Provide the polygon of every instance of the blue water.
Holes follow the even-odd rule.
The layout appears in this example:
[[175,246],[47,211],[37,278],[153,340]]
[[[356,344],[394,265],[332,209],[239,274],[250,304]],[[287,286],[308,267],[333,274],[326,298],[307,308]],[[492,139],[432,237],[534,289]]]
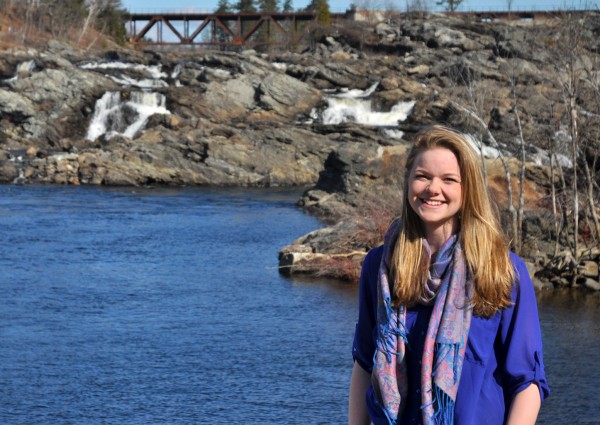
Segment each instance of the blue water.
[[292,207],[299,194],[258,191],[164,190],[28,187],[0,186],[0,294],[0,423],[16,424],[103,423],[125,424],[206,423],[326,423],[345,416],[355,304],[356,289],[335,282],[305,282],[281,278],[277,270],[277,251],[296,237],[318,227],[317,221]]
[[[30,187],[0,186],[0,424],[214,424],[237,423],[260,424],[338,424],[346,422],[348,385],[351,366],[350,349],[356,313],[357,287],[334,281],[282,278],[277,271],[277,250],[320,224],[292,206],[299,194],[269,190],[151,189],[116,189],[73,187]],[[600,301],[596,295],[544,294],[540,307],[548,377],[554,394],[544,406],[538,424],[600,423],[600,408],[595,396],[599,375],[594,364],[600,360]]]

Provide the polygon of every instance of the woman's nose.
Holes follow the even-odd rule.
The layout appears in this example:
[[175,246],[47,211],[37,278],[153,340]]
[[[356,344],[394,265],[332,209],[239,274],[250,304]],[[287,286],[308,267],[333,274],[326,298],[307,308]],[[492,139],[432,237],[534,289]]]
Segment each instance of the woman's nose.
[[439,193],[440,187],[440,183],[438,179],[434,178],[432,178],[429,183],[428,188],[427,188],[430,193]]

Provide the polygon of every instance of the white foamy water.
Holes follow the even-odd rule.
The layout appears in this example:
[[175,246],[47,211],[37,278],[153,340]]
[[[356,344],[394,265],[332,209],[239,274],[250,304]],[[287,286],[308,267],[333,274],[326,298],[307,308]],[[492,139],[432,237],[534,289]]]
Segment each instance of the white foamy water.
[[182,64],[178,63],[174,68],[171,74],[171,78],[174,80],[178,78],[183,68]]
[[[469,134],[466,135],[467,140],[477,153],[488,159],[496,159],[502,156],[505,157],[513,157],[514,155],[506,149],[502,150],[483,144],[476,136]],[[526,160],[540,166],[550,166],[550,155],[547,151],[532,145],[527,147]],[[561,154],[555,154],[555,160],[562,168],[572,168],[572,162],[568,156]]]
[[478,154],[483,155],[484,158],[495,159],[501,156],[512,156],[512,155],[504,153],[497,149],[493,147],[486,145],[478,139],[475,135],[469,134],[465,134],[466,139],[472,147]]
[[17,67],[16,73],[17,75],[24,74],[32,73],[36,68],[36,65],[34,60],[24,62],[20,63]]
[[86,135],[86,139],[92,141],[105,134],[110,138],[116,135],[122,135],[126,137],[133,138],[143,129],[149,117],[155,114],[171,114],[166,108],[166,99],[164,95],[158,93],[140,92],[132,92],[128,101],[122,102],[120,92],[107,92],[96,103],[94,114]]
[[327,125],[334,125],[349,122],[353,122],[364,125],[371,126],[395,126],[406,119],[411,112],[415,104],[415,101],[401,102],[393,106],[389,112],[384,112],[372,111],[371,100],[341,97],[327,98],[328,106],[323,112],[322,117],[323,123]]
[[392,129],[387,129],[387,128],[382,130],[383,133],[386,137],[399,140],[403,138],[404,134],[404,132],[400,130]]
[[168,87],[168,83],[163,80],[157,79],[145,79],[137,80],[132,78],[124,75],[120,77],[109,76],[112,80],[119,84],[129,86],[134,86],[140,88],[155,88]]
[[119,62],[107,62],[103,63],[97,62],[91,62],[80,66],[83,69],[131,69],[137,71],[141,71],[149,73],[152,78],[157,79],[163,78],[167,78],[168,74],[162,71],[162,65],[146,66],[148,65]]
[[9,83],[13,81],[16,81],[19,77],[20,76],[30,74],[36,69],[36,65],[34,60],[30,60],[21,63],[17,66],[15,74],[12,78],[6,79],[5,78],[4,82]]
[[[377,82],[365,90],[355,89],[344,89],[340,92],[330,94],[326,99],[328,104],[327,108],[323,112],[321,117],[323,124],[330,125],[334,125],[349,122],[354,122],[362,125],[371,126],[391,127],[396,126],[401,122],[405,120],[412,111],[416,101],[400,102],[393,106],[389,112],[377,111],[373,111],[369,97],[373,94],[379,84]],[[398,135],[390,133],[390,137],[394,137]]]
[[168,83],[162,79],[164,78],[168,78],[168,74],[162,71],[162,65],[157,65],[149,66],[141,64],[137,64],[121,62],[107,62],[103,63],[97,62],[92,62],[81,65],[81,69],[92,70],[98,69],[107,70],[131,70],[146,73],[151,78],[143,78],[138,80],[125,75],[116,76],[108,75],[108,77],[119,84],[124,85],[142,88],[154,88],[167,87]]
[[353,99],[364,98],[368,97],[372,95],[376,89],[379,83],[375,83],[366,90],[354,89],[350,89],[344,88],[338,93],[333,94],[334,97],[341,98],[346,98]]
[[[535,147],[536,152],[532,154],[528,155],[528,159],[538,165],[544,165],[549,166],[551,162],[549,153],[546,151]],[[564,168],[572,168],[572,163],[571,159],[567,156],[562,154],[555,154],[554,162],[560,166]]]

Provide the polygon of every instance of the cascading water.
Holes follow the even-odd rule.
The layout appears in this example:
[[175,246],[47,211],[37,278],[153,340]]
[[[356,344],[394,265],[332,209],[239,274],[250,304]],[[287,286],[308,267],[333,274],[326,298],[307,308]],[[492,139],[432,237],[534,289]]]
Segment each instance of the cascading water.
[[[489,146],[483,143],[477,136],[470,134],[466,134],[466,139],[476,152],[485,158],[492,159],[503,157],[513,157],[514,154],[509,147],[504,144],[494,147]],[[526,160],[540,166],[549,166],[551,162],[550,158],[550,154],[546,151],[531,145],[527,147]],[[554,158],[561,167],[566,168],[572,168],[572,162],[566,155],[560,154],[554,154]],[[520,143],[516,139],[515,144]],[[559,134],[554,136],[558,138]]]
[[[101,98],[96,101],[95,110],[86,135],[87,140],[94,140],[103,135],[109,138],[119,135],[134,138],[144,127],[149,117],[155,114],[171,114],[166,107],[166,99],[163,94],[145,91],[133,91],[129,93],[128,98],[124,101],[122,93],[114,91],[105,93]],[[168,83],[162,78],[169,78],[168,74],[162,71],[162,65],[149,66],[145,65],[120,62],[109,62],[105,63],[91,62],[81,65],[81,69],[96,70],[116,70],[118,75],[107,75],[114,81],[124,86],[146,89],[167,87]],[[125,73],[125,71],[134,71],[136,75],[149,76],[150,78],[135,79]],[[176,79],[182,69],[179,64],[171,73],[171,78]]]
[[173,80],[176,87],[182,87],[181,83],[178,78],[181,73],[183,69],[183,65],[179,62],[174,68],[171,74],[171,79]]
[[[333,94],[327,97],[327,107],[323,112],[321,118],[323,124],[330,125],[341,124],[347,122],[353,122],[364,125],[375,127],[392,127],[397,126],[399,122],[405,121],[415,105],[415,101],[405,102],[400,102],[393,106],[389,112],[380,112],[372,110],[370,97],[375,91],[377,84],[374,84],[366,90],[353,89]],[[393,134],[396,137],[400,134]]]
[[349,122],[353,122],[367,126],[384,127],[392,127],[398,125],[399,122],[405,121],[415,105],[415,101],[405,102],[400,102],[393,106],[389,112],[380,112],[372,110],[371,102],[369,98],[377,87],[377,83],[365,90],[353,89],[331,95],[326,99],[328,104],[327,108],[322,112],[322,122],[327,125],[334,125]]
[[122,101],[120,92],[107,92],[101,98],[97,100],[94,113],[86,135],[87,140],[95,140],[102,135],[106,134],[108,138],[118,135],[122,135],[130,138],[134,138],[144,126],[151,115],[156,114],[171,114],[166,107],[166,99],[164,95],[158,93],[144,92],[131,92],[129,100],[125,102]]
[[23,62],[18,65],[17,68],[16,74],[18,75],[25,74],[29,74],[33,72],[36,68],[36,65],[34,60],[30,60],[30,61]]
[[12,78],[6,79],[5,78],[4,82],[9,83],[16,80],[21,76],[28,75],[32,73],[36,68],[36,65],[34,60],[30,60],[21,63],[18,65],[14,76]]
[[371,104],[369,100],[351,98],[328,98],[328,107],[323,113],[322,118],[324,124],[329,124],[333,125],[348,122],[355,122],[359,124],[370,126],[396,126],[400,122],[405,121],[415,105],[415,101],[405,102],[401,102],[393,106],[389,112],[380,112],[372,111]]
[[138,114],[137,118],[128,126],[123,134],[127,137],[132,138],[144,127],[149,117],[155,114],[171,114],[166,108],[166,99],[164,95],[158,93],[140,92],[133,92],[132,91],[130,101],[125,104],[134,109]]
[[[156,88],[167,87],[169,84],[162,79],[168,77],[167,73],[162,71],[162,65],[147,66],[140,64],[135,64],[120,62],[109,62],[105,63],[91,62],[81,65],[81,69],[92,70],[98,70],[96,69],[119,71],[116,75],[108,75],[108,77],[119,84],[129,86],[133,86],[141,88]],[[128,70],[144,74],[151,78],[134,79],[122,73]]]

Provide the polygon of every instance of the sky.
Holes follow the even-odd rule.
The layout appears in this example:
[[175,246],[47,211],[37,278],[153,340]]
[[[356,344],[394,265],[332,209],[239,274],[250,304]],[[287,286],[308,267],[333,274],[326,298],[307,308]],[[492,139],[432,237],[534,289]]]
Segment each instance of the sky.
[[[171,11],[195,11],[204,12],[216,10],[218,0],[121,0],[122,5],[131,12],[145,13]],[[574,0],[512,0],[512,10],[558,10],[578,8],[595,9],[600,8],[600,0],[588,0],[584,1]],[[359,6],[363,4],[380,5],[390,4],[401,11],[405,9],[407,0],[329,0],[330,8],[333,12],[339,13],[344,12],[352,2]],[[458,11],[491,11],[506,10],[509,0],[464,0]],[[293,8],[301,8],[307,5],[309,0],[293,0]],[[436,0],[428,0],[432,10],[436,10]],[[387,9],[383,5],[380,9]],[[230,0],[230,4],[236,1]]]

